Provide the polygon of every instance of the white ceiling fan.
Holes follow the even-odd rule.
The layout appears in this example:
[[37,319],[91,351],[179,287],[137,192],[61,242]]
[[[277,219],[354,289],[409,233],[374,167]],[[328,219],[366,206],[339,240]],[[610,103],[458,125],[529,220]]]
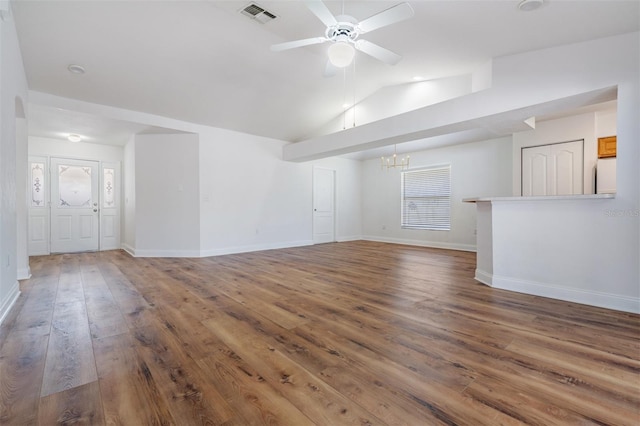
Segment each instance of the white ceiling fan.
[[374,15],[360,22],[351,16],[345,15],[334,16],[323,2],[319,0],[304,0],[307,6],[326,26],[325,36],[305,39],[271,45],[271,51],[281,51],[299,47],[328,42],[332,43],[329,49],[329,61],[325,75],[333,75],[337,68],[347,67],[351,63],[356,49],[392,66],[401,60],[401,56],[387,49],[358,37],[361,35],[386,26],[408,19],[414,15],[413,9],[407,2],[399,4]]

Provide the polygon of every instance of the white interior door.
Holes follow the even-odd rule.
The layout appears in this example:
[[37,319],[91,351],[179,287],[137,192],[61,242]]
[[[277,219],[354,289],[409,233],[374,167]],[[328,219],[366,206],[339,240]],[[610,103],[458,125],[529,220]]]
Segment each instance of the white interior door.
[[583,194],[583,173],[584,169],[583,148],[583,140],[570,142],[525,148],[522,149],[522,196],[568,195]]
[[51,253],[65,253],[87,251],[97,251],[99,247],[99,196],[98,192],[99,178],[99,163],[95,161],[76,160],[52,158],[50,163],[51,177]]
[[333,242],[335,241],[335,170],[314,167],[313,172],[313,240],[314,244]]

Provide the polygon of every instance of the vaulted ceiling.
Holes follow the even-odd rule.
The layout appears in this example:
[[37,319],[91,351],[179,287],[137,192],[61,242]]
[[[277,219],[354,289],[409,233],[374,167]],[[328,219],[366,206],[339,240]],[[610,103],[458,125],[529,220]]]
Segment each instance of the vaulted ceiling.
[[[640,1],[572,1],[548,0],[537,11],[525,12],[518,10],[519,0],[435,1],[409,1],[416,14],[413,18],[366,34],[366,39],[402,55],[403,59],[395,66],[387,65],[359,52],[356,58],[355,81],[350,68],[347,80],[341,74],[328,78],[323,76],[326,59],[327,43],[280,52],[271,52],[270,44],[324,35],[324,26],[302,1],[260,1],[254,2],[278,17],[264,25],[239,13],[250,0],[208,1],[115,1],[14,1],[13,10],[30,90],[289,141],[301,141],[342,113],[346,93],[359,102],[382,88],[411,82],[414,78],[433,79],[470,73],[491,58],[634,31],[640,28]],[[74,116],[73,112],[60,112],[39,106],[30,122],[32,135],[51,136],[53,127],[81,122],[99,132],[108,132],[116,123],[96,124],[97,118]],[[361,20],[395,5],[400,1],[366,0],[325,1],[334,15],[347,14]],[[81,75],[69,73],[68,64],[80,64],[87,72]],[[137,132],[142,128],[124,126],[119,132]]]

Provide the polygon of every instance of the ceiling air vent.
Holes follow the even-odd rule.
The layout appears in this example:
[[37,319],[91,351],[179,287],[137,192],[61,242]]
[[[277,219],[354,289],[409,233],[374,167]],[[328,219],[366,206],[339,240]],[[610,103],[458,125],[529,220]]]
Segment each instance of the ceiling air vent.
[[263,24],[272,20],[277,16],[259,6],[254,3],[251,3],[239,12],[244,15],[249,17]]

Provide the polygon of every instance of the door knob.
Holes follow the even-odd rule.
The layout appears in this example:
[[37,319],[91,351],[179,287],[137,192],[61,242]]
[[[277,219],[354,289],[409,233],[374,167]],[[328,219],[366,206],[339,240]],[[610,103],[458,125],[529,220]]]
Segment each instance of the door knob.
[[99,209],[95,208],[94,207],[93,212],[98,212],[98,210]]

